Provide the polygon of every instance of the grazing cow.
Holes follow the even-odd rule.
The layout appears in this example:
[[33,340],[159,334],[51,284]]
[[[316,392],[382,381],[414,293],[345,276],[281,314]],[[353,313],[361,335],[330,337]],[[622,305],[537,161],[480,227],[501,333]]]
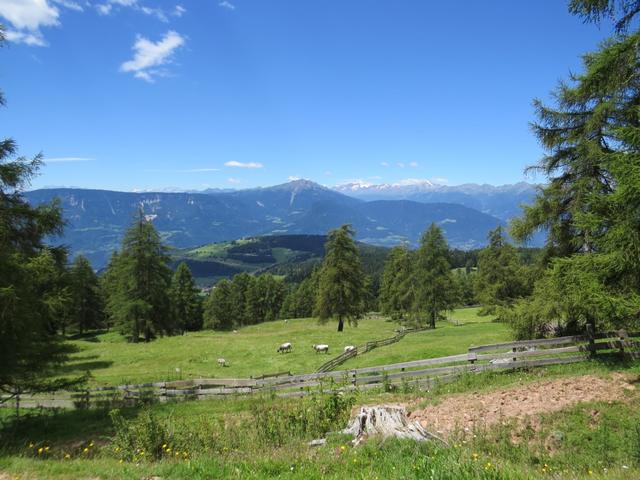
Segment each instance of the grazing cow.
[[356,347],[353,345],[349,345],[344,347],[344,352],[350,352],[356,350]]
[[287,342],[280,345],[277,350],[277,353],[286,353],[291,352],[292,348],[292,344],[289,342]]
[[218,357],[217,362],[220,367],[225,367],[227,366],[226,361],[224,358],[219,358]]
[[315,345],[315,344],[312,346],[316,353],[324,352],[326,355],[329,351],[329,347],[327,344],[323,344]]

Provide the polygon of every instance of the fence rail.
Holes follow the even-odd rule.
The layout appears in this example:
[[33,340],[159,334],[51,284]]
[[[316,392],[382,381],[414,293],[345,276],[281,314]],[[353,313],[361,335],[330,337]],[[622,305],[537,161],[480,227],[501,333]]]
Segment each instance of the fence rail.
[[420,332],[431,329],[428,327],[418,327],[416,328],[403,328],[397,331],[397,334],[391,337],[385,338],[380,340],[370,341],[360,346],[355,347],[353,350],[347,351],[330,360],[319,367],[316,371],[321,373],[331,371],[348,360],[357,356],[368,352],[376,348],[389,345],[398,342],[407,334]]
[[66,408],[86,408],[96,406],[134,405],[143,402],[164,402],[184,400],[198,400],[265,393],[283,397],[303,396],[320,391],[329,391],[378,388],[384,385],[392,388],[407,383],[423,389],[437,381],[449,381],[466,372],[478,373],[489,370],[511,369],[582,362],[594,357],[600,352],[609,351],[636,359],[640,357],[640,341],[634,340],[640,333],[622,331],[597,334],[495,344],[470,347],[467,353],[462,354],[347,370],[292,375],[288,372],[257,378],[233,379],[211,378],[98,387],[89,390],[57,392],[33,395],[20,395],[17,399],[0,403],[4,407],[13,407],[16,401],[23,407]]

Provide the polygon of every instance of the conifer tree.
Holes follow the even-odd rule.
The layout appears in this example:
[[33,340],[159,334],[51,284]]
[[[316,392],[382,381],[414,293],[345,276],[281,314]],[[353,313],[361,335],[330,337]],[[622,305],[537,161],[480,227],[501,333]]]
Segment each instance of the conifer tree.
[[529,295],[528,282],[525,269],[521,264],[516,249],[505,241],[502,228],[498,226],[488,234],[489,244],[479,253],[478,262],[478,272],[476,282],[476,295],[482,306],[482,313],[487,314],[495,313],[496,308],[511,305],[516,299]]
[[555,94],[555,105],[551,106],[535,101],[538,120],[533,126],[534,132],[547,152],[536,168],[548,177],[548,184],[541,189],[533,205],[525,208],[523,217],[512,224],[512,235],[519,240],[526,240],[540,228],[548,231],[546,248],[547,268],[536,283],[532,299],[521,302],[503,315],[520,331],[546,332],[554,324],[560,332],[582,331],[587,324],[594,328],[633,328],[640,323],[640,241],[638,215],[640,208],[640,141],[637,106],[640,102],[640,68],[637,61],[640,31],[628,32],[640,5],[636,1],[573,0],[569,8],[589,21],[598,21],[615,16],[619,34],[603,43],[598,51],[583,56],[584,71],[559,86]]
[[383,271],[380,294],[380,304],[382,312],[401,322],[407,314],[411,312],[415,299],[416,288],[413,268],[412,253],[408,250],[406,246],[399,246],[392,249],[387,260]]
[[100,290],[99,280],[90,263],[85,256],[78,255],[69,269],[68,277],[69,281],[70,297],[71,304],[69,310],[70,322],[76,329],[82,333],[88,330],[100,328],[104,326],[104,307]]
[[123,334],[136,344],[142,335],[145,341],[150,341],[160,334],[173,334],[177,329],[173,322],[168,294],[171,277],[171,271],[168,266],[169,258],[157,232],[151,223],[145,219],[144,214],[140,211],[134,223],[125,235],[121,252],[113,258],[109,268],[114,270],[108,274],[110,278],[108,295],[109,311],[115,324]]
[[204,328],[220,330],[231,330],[234,326],[234,321],[233,316],[234,308],[232,296],[232,285],[230,281],[223,279],[214,286],[209,293],[204,302],[203,314],[204,322]]
[[325,248],[326,254],[319,272],[319,283],[316,300],[316,312],[321,321],[325,321],[335,316],[338,321],[338,332],[343,331],[345,318],[353,325],[357,325],[357,321],[364,314],[365,306],[365,279],[357,247],[353,239],[354,231],[350,225],[344,225],[329,232]]
[[441,229],[433,223],[422,236],[420,246],[416,252],[415,265],[415,271],[416,293],[413,307],[417,314],[425,316],[431,328],[435,328],[437,320],[443,318],[443,313],[454,307],[456,295],[455,287],[448,258],[448,246]]
[[187,263],[181,262],[176,269],[172,278],[169,293],[173,318],[173,323],[178,330],[182,333],[186,331],[196,331],[202,329],[202,303],[200,299],[199,292]]
[[[65,303],[58,279],[62,275],[65,257],[64,249],[47,247],[43,241],[45,236],[61,234],[63,224],[60,208],[56,203],[34,207],[30,206],[23,196],[23,192],[42,165],[41,155],[31,159],[17,157],[17,145],[10,137],[0,141],[0,391],[9,393],[9,397],[24,392],[35,392],[59,389],[69,385],[73,380],[54,377],[55,369],[65,362],[72,350],[56,333],[55,328],[60,312],[59,306]],[[4,31],[0,25],[0,45],[4,40]],[[4,105],[4,97],[0,91],[0,105]]]

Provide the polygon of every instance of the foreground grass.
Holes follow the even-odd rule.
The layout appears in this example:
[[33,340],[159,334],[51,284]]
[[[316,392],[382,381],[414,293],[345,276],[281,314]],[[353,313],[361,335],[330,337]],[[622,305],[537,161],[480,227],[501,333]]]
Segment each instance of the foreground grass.
[[[106,411],[77,411],[27,417],[17,424],[8,423],[8,412],[3,413],[6,424],[0,432],[0,472],[23,478],[138,478],[290,478],[325,479],[352,478],[518,479],[541,478],[640,478],[640,394],[631,390],[624,401],[583,403],[559,412],[542,415],[522,424],[507,422],[487,430],[480,429],[450,440],[451,447],[398,441],[380,443],[374,438],[362,447],[350,448],[344,435],[331,435],[326,446],[316,449],[306,446],[309,439],[317,437],[317,432],[287,436],[288,429],[298,422],[297,400],[272,399],[265,397],[154,405],[150,409],[161,424],[171,425],[179,460],[170,452],[155,463],[141,457],[121,461],[113,446],[114,431]],[[450,393],[481,392],[555,378],[585,374],[607,376],[615,372],[640,374],[639,364],[605,359],[601,361],[512,372],[496,372],[464,376],[458,382],[437,385],[429,392],[366,392],[354,398],[355,405],[379,403],[456,401]],[[122,412],[128,420],[141,419],[142,410],[130,409]],[[279,418],[285,427],[283,436],[272,436]],[[308,411],[320,412],[330,404],[319,398],[318,409]],[[35,449],[50,445],[50,452],[39,456]],[[344,426],[344,412],[331,431]],[[262,415],[270,413],[270,422],[259,421]],[[96,445],[85,454],[83,446]],[[72,452],[71,458],[65,459],[64,452]]]
[[[269,322],[240,329],[237,333],[202,331],[181,336],[161,338],[150,343],[130,344],[122,336],[114,332],[86,336],[72,342],[80,349],[64,372],[73,374],[91,371],[93,384],[116,384],[202,377],[231,377],[240,378],[280,372],[305,373],[315,371],[322,363],[342,352],[345,345],[357,345],[394,335],[398,325],[381,316],[362,319],[357,327],[346,327],[344,332],[337,333],[335,322],[320,324],[314,319],[301,319]],[[491,317],[479,317],[475,308],[455,310],[452,315],[464,323],[460,327],[448,322],[440,322],[436,330],[408,335],[398,343],[377,349],[348,362],[344,368],[352,368],[462,353],[472,344],[481,344],[509,340],[510,334],[505,324],[490,323]],[[311,345],[321,343],[330,344],[330,355],[314,354]],[[292,342],[294,347],[290,354],[277,354],[276,349],[282,342]],[[220,357],[225,358],[229,366],[225,368],[219,367],[217,361]]]

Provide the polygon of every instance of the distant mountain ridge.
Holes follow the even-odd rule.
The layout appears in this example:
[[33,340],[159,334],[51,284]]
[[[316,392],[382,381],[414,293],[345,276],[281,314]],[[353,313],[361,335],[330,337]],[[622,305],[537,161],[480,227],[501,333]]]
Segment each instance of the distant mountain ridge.
[[463,205],[448,203],[425,203],[408,200],[384,200],[367,202],[305,180],[298,180],[273,187],[210,193],[120,192],[101,190],[69,189],[47,189],[26,192],[25,196],[33,205],[59,198],[67,224],[62,241],[69,246],[72,253],[84,253],[98,269],[105,265],[112,252],[120,246],[123,235],[138,209],[142,208],[148,219],[152,220],[165,241],[172,247],[183,248],[259,235],[302,234],[324,234],[330,229],[345,223],[353,224],[358,240],[380,246],[390,246],[405,242],[416,245],[422,232],[433,222],[442,227],[449,242],[453,247],[467,249],[485,245],[488,231],[498,225],[505,225],[503,220]]
[[415,179],[396,183],[373,184],[364,182],[354,182],[332,187],[339,192],[363,200],[409,200],[425,203],[443,202],[460,204],[507,221],[521,214],[521,205],[532,203],[537,190],[537,185],[524,182],[498,186],[483,184],[465,184],[454,186],[443,185],[434,183],[428,180]]

